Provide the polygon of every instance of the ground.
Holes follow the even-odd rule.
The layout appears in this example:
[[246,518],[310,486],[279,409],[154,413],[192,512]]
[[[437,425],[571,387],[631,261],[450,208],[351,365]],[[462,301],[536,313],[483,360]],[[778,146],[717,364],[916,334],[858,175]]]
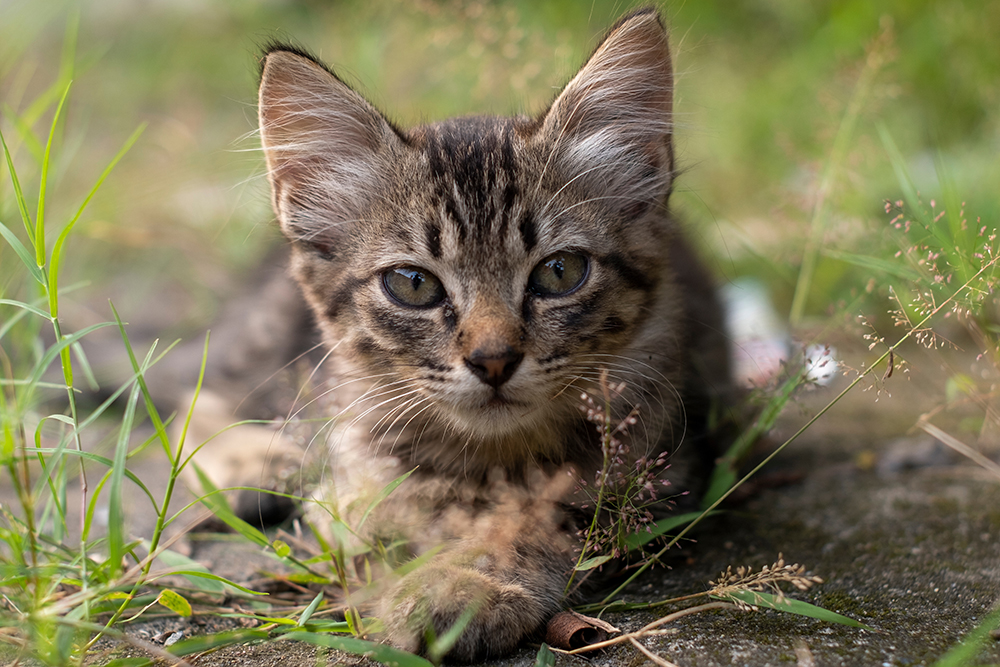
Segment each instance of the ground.
[[[871,625],[873,632],[775,612],[716,611],[690,616],[674,624],[675,633],[643,640],[647,648],[680,666],[693,667],[724,665],[929,665],[973,629],[1000,599],[1000,481],[912,428],[918,415],[933,406],[942,377],[929,357],[908,376],[892,378],[876,401],[876,392],[854,391],[759,474],[748,493],[719,516],[710,519],[670,561],[670,569],[652,569],[623,596],[630,601],[651,601],[703,591],[727,566],[748,565],[758,569],[783,555],[786,561],[801,563],[825,582],[795,596]],[[314,647],[283,642],[220,649],[192,661],[198,665],[302,665],[355,663],[359,659],[333,652],[319,655]],[[222,575],[245,578],[267,561],[231,543],[195,545],[192,553]],[[771,444],[780,443],[837,393],[836,386],[804,393],[770,436]],[[585,657],[557,656],[556,665],[585,664],[633,667],[645,659],[626,644]],[[146,641],[160,641],[180,630],[186,636],[205,631],[204,622],[162,619],[139,630]],[[624,631],[634,631],[657,617],[650,612],[608,613],[605,618]],[[495,665],[533,665],[538,645],[533,644]],[[974,664],[1000,663],[1000,641],[992,640]]]

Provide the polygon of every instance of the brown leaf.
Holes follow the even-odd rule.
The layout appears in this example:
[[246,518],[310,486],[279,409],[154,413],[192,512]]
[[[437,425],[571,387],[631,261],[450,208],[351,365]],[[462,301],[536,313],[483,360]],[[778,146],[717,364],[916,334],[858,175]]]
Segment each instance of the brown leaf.
[[551,646],[566,650],[572,650],[604,641],[612,634],[621,633],[619,629],[600,619],[586,616],[573,611],[564,611],[557,614],[549,621],[546,633],[546,643]]

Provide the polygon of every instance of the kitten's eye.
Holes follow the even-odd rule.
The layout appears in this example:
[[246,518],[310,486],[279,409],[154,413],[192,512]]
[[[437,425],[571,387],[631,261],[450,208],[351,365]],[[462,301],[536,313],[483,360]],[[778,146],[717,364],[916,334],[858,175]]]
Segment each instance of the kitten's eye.
[[443,286],[437,277],[425,270],[414,267],[404,266],[386,271],[382,276],[382,283],[384,289],[390,297],[400,304],[405,306],[423,308],[436,305],[444,299],[445,293]]
[[589,270],[589,260],[583,255],[566,251],[562,251],[553,254],[542,260],[533,270],[529,278],[528,287],[531,292],[539,296],[560,296],[568,294],[577,289],[586,280]]

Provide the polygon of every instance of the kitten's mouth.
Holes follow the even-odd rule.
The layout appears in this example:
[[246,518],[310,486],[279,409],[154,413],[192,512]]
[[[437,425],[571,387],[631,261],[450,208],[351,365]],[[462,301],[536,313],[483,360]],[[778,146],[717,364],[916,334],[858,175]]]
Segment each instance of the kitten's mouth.
[[483,407],[489,409],[507,409],[517,407],[524,407],[526,404],[520,401],[515,401],[498,394],[494,394],[484,403]]
[[524,414],[530,410],[531,404],[517,396],[503,391],[493,391],[488,397],[483,397],[475,411],[484,418],[491,421],[498,418],[504,421],[512,419],[516,421],[522,418]]
[[492,442],[499,438],[506,438],[517,434],[518,444],[525,438],[533,440],[530,436],[548,423],[539,419],[546,414],[538,400],[531,400],[532,396],[526,392],[505,390],[480,393],[477,397],[468,396],[464,403],[444,403],[448,420],[461,431]]
[[493,390],[481,393],[477,396],[468,396],[465,401],[458,403],[443,403],[451,419],[465,430],[469,430],[485,435],[494,436],[525,427],[525,419],[534,412],[534,404],[517,393],[513,392]]

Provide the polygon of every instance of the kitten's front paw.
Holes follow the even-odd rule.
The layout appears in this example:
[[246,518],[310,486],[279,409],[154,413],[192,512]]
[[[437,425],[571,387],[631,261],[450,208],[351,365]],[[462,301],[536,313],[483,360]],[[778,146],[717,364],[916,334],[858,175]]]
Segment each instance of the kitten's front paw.
[[383,600],[383,618],[385,626],[385,640],[396,647],[415,653],[429,653],[428,638],[442,638],[457,622],[467,622],[459,638],[445,655],[451,661],[470,662],[511,652],[523,638],[537,630],[557,608],[555,597],[542,591],[533,592],[521,585],[506,581],[473,567],[450,564],[429,564],[406,576]]

